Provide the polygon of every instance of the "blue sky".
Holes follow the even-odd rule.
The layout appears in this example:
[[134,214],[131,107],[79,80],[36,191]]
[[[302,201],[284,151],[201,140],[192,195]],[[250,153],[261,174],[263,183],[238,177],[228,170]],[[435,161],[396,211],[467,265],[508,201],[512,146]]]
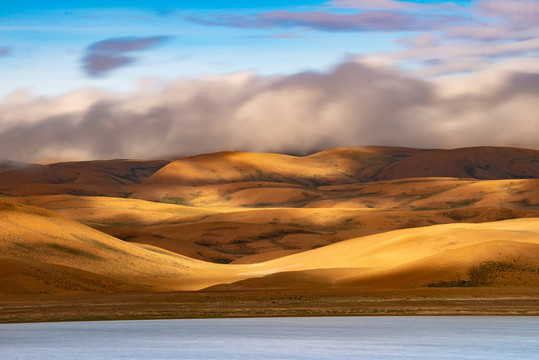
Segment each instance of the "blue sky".
[[151,158],[229,150],[292,152],[299,153],[333,147],[373,145],[442,148],[491,145],[539,148],[539,0],[412,1],[394,0],[244,1],[23,1],[3,0],[0,5],[0,154],[7,159],[41,162],[115,158]]
[[[139,77],[153,77],[165,79],[245,71],[252,71],[263,75],[286,74],[307,70],[323,71],[356,54],[370,54],[391,51],[403,48],[398,40],[432,29],[432,24],[399,28],[399,24],[385,28],[330,28],[300,20],[296,22],[276,18],[257,24],[256,16],[278,12],[300,14],[317,13],[327,15],[345,16],[381,10],[344,5],[335,7],[331,2],[295,1],[267,1],[255,7],[252,1],[117,1],[8,1],[2,1],[0,20],[0,49],[4,49],[4,56],[0,56],[0,67],[3,71],[3,79],[0,85],[0,96],[21,88],[27,88],[38,94],[58,94],[81,87],[100,87],[125,91],[133,87]],[[89,74],[84,67],[84,58],[92,44],[113,39],[135,40],[160,36],[164,40],[125,55],[131,59],[127,64],[96,74]],[[424,16],[460,17],[463,13],[457,6],[467,9],[471,1],[458,1],[453,8],[398,10],[392,14],[402,13],[420,22]],[[445,3],[440,1],[416,1],[402,4],[436,5]],[[381,25],[391,18],[378,20]]]

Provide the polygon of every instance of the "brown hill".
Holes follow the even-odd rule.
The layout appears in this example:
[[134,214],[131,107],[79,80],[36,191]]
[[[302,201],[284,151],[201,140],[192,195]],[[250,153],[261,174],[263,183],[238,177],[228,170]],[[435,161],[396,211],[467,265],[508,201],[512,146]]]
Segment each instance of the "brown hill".
[[333,149],[303,157],[269,154],[229,152],[201,155],[174,161],[157,172],[143,183],[147,185],[197,185],[255,181],[308,185],[346,184],[396,179],[424,177],[441,177],[491,179],[539,178],[539,150],[508,148],[481,147],[450,150],[429,150],[383,147],[357,147]]
[[475,147],[450,150],[428,150],[417,153],[384,167],[374,176],[373,180],[383,180],[422,177],[442,177],[471,178],[488,180],[505,179],[539,178],[539,150],[487,147]]
[[505,148],[474,148],[450,150],[425,150],[401,148],[364,147],[334,149],[302,157],[282,155],[233,152],[202,155],[170,162],[118,160],[64,163],[0,170],[0,198],[10,197],[11,201],[0,200],[0,293],[11,294],[194,290],[222,283],[237,282],[222,288],[291,287],[383,287],[477,285],[477,279],[470,275],[474,268],[499,267],[485,283],[513,286],[537,286],[537,218],[539,214],[539,151]]
[[0,160],[0,173],[3,172],[11,170],[25,168],[37,166],[38,165],[32,164],[19,162],[6,160]]
[[122,195],[126,196],[124,186],[139,183],[169,162],[167,161],[108,160],[104,161],[70,162],[18,168],[0,173],[0,192],[6,195],[17,196],[53,194],[91,195],[117,196]]
[[[385,147],[350,147],[329,150],[302,157],[274,154],[228,152],[200,155],[173,161],[139,161],[121,160],[70,162],[28,167],[10,166],[0,169],[0,193],[10,196],[59,194],[114,196],[130,196],[135,197],[139,194],[146,199],[153,199],[155,194],[175,193],[190,186],[242,183],[286,184],[291,187],[298,185],[305,187],[350,184],[405,178],[444,177],[486,179],[512,179],[539,178],[539,150],[486,147],[467,148],[451,150],[431,150]],[[311,198],[311,194],[296,193],[295,198]]]
[[[390,183],[382,186],[377,183],[381,204],[389,201],[411,184],[419,189],[418,196],[424,204],[428,198],[423,193],[434,191],[434,200],[427,203],[438,207],[430,209],[405,209],[350,207],[345,206],[296,208],[197,207],[120,198],[59,195],[24,197],[15,198],[18,202],[48,209],[125,241],[152,245],[193,258],[214,262],[253,263],[320,247],[351,238],[394,230],[457,222],[487,222],[514,218],[539,217],[539,210],[508,208],[493,206],[477,206],[473,204],[454,204],[452,195],[442,202],[443,197],[436,182],[430,185],[426,182],[399,184]],[[491,198],[496,199],[501,195],[507,196],[505,180],[485,182],[493,184],[473,190],[473,194],[486,195],[478,192],[488,189],[492,192]],[[469,185],[485,183],[480,181],[468,181]],[[513,180],[522,183],[536,180]],[[420,185],[426,186],[429,191],[422,191]],[[463,200],[471,196],[467,189],[463,192],[468,195]],[[450,185],[447,180],[442,187]],[[457,189],[453,184],[448,189]],[[467,188],[463,185],[457,188]],[[527,194],[516,195],[521,197]]]

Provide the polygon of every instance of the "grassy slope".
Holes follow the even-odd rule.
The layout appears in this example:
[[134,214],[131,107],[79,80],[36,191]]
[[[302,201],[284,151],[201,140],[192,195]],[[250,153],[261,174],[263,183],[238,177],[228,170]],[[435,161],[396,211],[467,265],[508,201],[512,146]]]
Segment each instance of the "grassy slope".
[[[536,245],[532,238],[537,236],[536,222],[539,217],[539,178],[538,157],[537,150],[502,148],[478,148],[447,150],[428,150],[368,147],[332,149],[305,157],[231,152],[202,155],[171,162],[119,160],[56,164],[11,170],[0,173],[0,194],[20,203],[49,209],[53,212],[0,200],[0,233],[3,243],[0,253],[0,289],[6,293],[52,293],[138,291],[196,289],[224,282],[238,282],[231,287],[323,287],[376,286],[397,287],[468,279],[470,269],[490,259],[500,266],[503,274],[496,277],[498,283],[510,286],[535,284]],[[444,239],[466,239],[441,250],[425,251],[425,243],[436,244]],[[216,262],[257,263],[251,266],[225,266],[198,261],[193,258]],[[389,246],[380,248],[366,246],[372,241]],[[513,218],[531,218],[493,223],[489,222]],[[402,238],[402,243],[392,244],[389,239]],[[355,244],[350,251],[338,246]],[[391,245],[403,249],[393,254]],[[476,226],[458,223],[486,223]],[[345,260],[348,253],[356,262]],[[396,229],[409,229],[403,235]],[[518,265],[502,265],[509,261]]]
[[[62,195],[23,197],[16,198],[19,202],[49,209],[126,241],[149,244],[201,260],[224,263],[247,257],[242,262],[258,262],[272,257],[257,255],[272,253],[274,257],[283,256],[281,251],[298,252],[308,250],[346,239],[399,229],[457,222],[484,222],[515,218],[539,217],[539,179],[487,181],[425,178],[351,185],[319,187],[315,190],[326,198],[300,207],[290,202],[288,188],[257,186],[253,190],[275,202],[273,207],[256,207],[258,197],[250,196],[250,206],[239,206],[230,200],[225,208],[217,199],[217,205],[204,205],[208,198],[216,199],[219,188],[207,184],[204,192],[200,191],[193,202],[200,206],[192,206],[108,197],[82,197]],[[224,185],[230,191],[234,191],[234,185],[242,190],[245,183]],[[279,191],[280,198],[269,190]],[[237,192],[219,197],[235,196]]]
[[539,286],[539,218],[532,218],[477,224],[455,224],[439,225],[415,229],[407,229],[348,240],[321,248],[280,258],[255,265],[260,278],[245,280],[234,284],[217,286],[216,289],[277,288],[354,287],[385,288],[414,287],[461,280],[469,281],[474,269],[485,272],[483,282],[467,284],[471,285],[488,285],[492,282],[503,286]]
[[[286,274],[290,271],[319,271],[309,286],[344,285],[362,286],[369,285],[397,287],[426,284],[430,282],[456,280],[462,277],[471,266],[489,260],[502,261],[517,260],[528,266],[535,266],[539,255],[539,222],[538,218],[509,220],[500,222],[480,224],[451,224],[402,230],[353,239],[317,249],[253,265],[219,265],[195,260],[159,249],[129,244],[46,210],[2,201],[0,211],[2,246],[0,254],[2,290],[9,294],[19,284],[28,292],[55,292],[59,293],[145,290],[153,291],[198,289],[220,283],[231,282],[278,273],[286,272],[271,281],[272,287],[287,287],[291,279],[305,287],[305,281],[297,281],[297,273]],[[248,282],[241,287],[253,286]]]
[[[210,285],[225,279],[235,279],[232,272],[219,265],[203,262],[157,248],[143,247],[125,242],[46,210],[0,200],[0,235],[2,242],[0,253],[4,266],[10,266],[6,260],[20,261],[32,265],[44,274],[48,271],[40,265],[62,266],[66,269],[75,269],[113,279],[121,283],[135,284],[138,289],[142,287],[147,291],[152,291],[196,289],[206,285]],[[35,275],[20,270],[15,276],[25,276],[36,279]],[[57,283],[58,291],[75,290]],[[14,279],[14,274],[8,275],[4,271],[4,281]],[[55,281],[53,277],[45,277],[40,280],[46,283]]]

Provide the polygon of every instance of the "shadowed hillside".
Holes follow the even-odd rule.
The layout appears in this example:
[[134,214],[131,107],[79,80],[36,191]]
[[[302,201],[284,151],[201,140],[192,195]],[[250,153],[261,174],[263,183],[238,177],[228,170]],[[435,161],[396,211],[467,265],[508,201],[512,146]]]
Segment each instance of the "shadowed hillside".
[[217,263],[243,263],[256,262],[316,248],[351,238],[399,229],[458,222],[487,222],[514,218],[539,217],[539,210],[468,206],[453,207],[445,209],[411,210],[342,207],[276,208],[196,207],[131,199],[54,195],[16,198],[18,202],[48,209],[125,241],[152,245],[194,258]]
[[195,260],[157,248],[140,246],[127,243],[47,210],[0,200],[0,236],[2,243],[0,250],[0,285],[1,294],[35,293],[64,293],[185,290],[201,288],[205,284],[210,285],[225,279],[238,278],[229,269],[222,266]]
[[400,148],[363,147],[333,149],[302,157],[274,154],[229,152],[201,155],[174,161],[141,161],[119,160],[63,163],[28,167],[16,164],[0,172],[0,295],[146,292],[150,291],[196,290],[213,286],[217,289],[372,288],[396,289],[414,287],[528,287],[538,285],[539,154],[536,150],[486,147],[450,150],[427,150]]
[[539,222],[537,218],[510,220],[479,224],[450,224],[394,231],[363,237],[355,238],[319,248],[251,265],[220,265],[199,261],[154,247],[131,244],[112,237],[46,210],[0,200],[0,236],[2,240],[0,251],[0,294],[5,296],[43,293],[62,294],[149,291],[194,290],[223,283],[235,283],[231,285],[221,285],[216,289],[255,288],[285,288],[354,287],[401,288],[433,286],[537,286],[539,282]]
[[411,288],[420,286],[435,287],[518,286],[539,286],[539,219],[527,219],[509,220],[493,223],[477,224],[441,225],[416,229],[399,230],[345,241],[318,249],[284,257],[256,265],[259,277],[211,287],[215,290],[305,288],[342,288],[356,287],[375,288]]
[[526,149],[481,147],[450,150],[424,150],[401,148],[361,147],[359,148],[344,148],[329,150],[303,157],[295,157],[286,155],[227,152],[196,156],[175,161],[165,167],[146,180],[144,184],[166,184],[195,185],[253,181],[257,181],[309,185],[328,185],[423,177],[441,177],[491,179],[537,178],[539,174],[539,151]]
[[33,164],[23,163],[14,161],[4,160],[0,160],[0,173],[3,172],[16,169],[20,169],[25,168],[37,166],[38,165]]
[[70,162],[18,168],[0,173],[0,192],[6,195],[16,196],[54,194],[91,195],[114,196],[129,196],[125,192],[124,187],[129,184],[140,183],[169,162],[166,161],[110,160],[105,161]]
[[[328,150],[302,157],[273,154],[226,152],[194,156],[174,161],[139,161],[119,160],[61,163],[23,168],[0,172],[0,193],[13,196],[59,194],[138,197],[131,192],[140,193],[143,198],[151,198],[154,193],[177,192],[179,187],[237,183],[260,183],[287,184],[293,192],[294,185],[311,186],[353,184],[386,180],[425,177],[441,177],[487,179],[518,179],[539,178],[539,151],[526,149],[483,147],[448,150],[430,150],[384,147],[351,147]],[[295,198],[308,197],[312,194],[297,193]]]

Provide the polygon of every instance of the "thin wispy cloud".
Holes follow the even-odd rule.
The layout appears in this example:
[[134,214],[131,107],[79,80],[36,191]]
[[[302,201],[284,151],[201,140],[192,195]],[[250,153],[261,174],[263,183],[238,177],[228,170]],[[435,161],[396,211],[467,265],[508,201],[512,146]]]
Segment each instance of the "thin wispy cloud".
[[360,9],[393,10],[414,11],[439,9],[463,9],[451,2],[436,4],[425,4],[405,1],[385,0],[334,0],[327,3],[327,6],[335,8],[350,9]]
[[0,57],[4,57],[12,55],[12,48],[9,46],[3,46],[1,47],[0,48]]
[[364,32],[417,31],[436,29],[446,24],[465,19],[458,16],[430,14],[416,15],[394,11],[371,11],[349,14],[336,13],[323,11],[304,12],[276,11],[250,15],[216,15],[205,17],[189,17],[188,20],[210,26],[221,26],[251,29],[255,28],[264,29],[300,27],[323,31],[338,32]]
[[87,75],[94,77],[101,77],[116,69],[124,67],[133,63],[138,59],[130,54],[152,48],[168,39],[166,36],[153,36],[155,37],[135,38],[137,37],[114,38],[100,41],[92,44],[87,48],[85,56],[81,60],[83,68]]
[[510,20],[531,24],[536,24],[539,20],[539,3],[534,0],[514,0],[510,1],[502,0],[482,0],[474,3],[474,5],[482,15],[483,15],[505,19],[512,19]]
[[[382,61],[397,63],[407,63],[414,62],[417,76],[437,76],[463,72],[474,72],[508,57],[533,56],[539,56],[539,4],[535,1],[514,1],[491,0],[472,2],[469,8],[462,10],[469,13],[470,17],[467,22],[446,23],[434,30],[398,40],[406,49],[389,51],[367,55]],[[380,3],[387,8],[396,7],[403,11],[421,11],[426,7],[439,8],[452,5],[450,3],[444,4],[426,5],[399,1],[385,0]],[[343,0],[331,2],[342,5],[375,6],[373,1],[365,0]]]
[[328,32],[415,32],[415,35],[396,41],[406,49],[386,50],[376,54],[360,53],[361,57],[368,56],[389,62],[412,66],[418,68],[417,75],[434,76],[470,71],[476,71],[489,64],[494,63],[506,57],[535,56],[539,55],[539,5],[538,1],[518,0],[509,2],[504,0],[484,0],[472,2],[465,7],[452,2],[426,3],[391,0],[333,0],[319,6],[318,11],[277,11],[254,14],[219,14],[190,17],[189,20],[209,26],[223,26],[244,29],[270,29],[300,28]]

